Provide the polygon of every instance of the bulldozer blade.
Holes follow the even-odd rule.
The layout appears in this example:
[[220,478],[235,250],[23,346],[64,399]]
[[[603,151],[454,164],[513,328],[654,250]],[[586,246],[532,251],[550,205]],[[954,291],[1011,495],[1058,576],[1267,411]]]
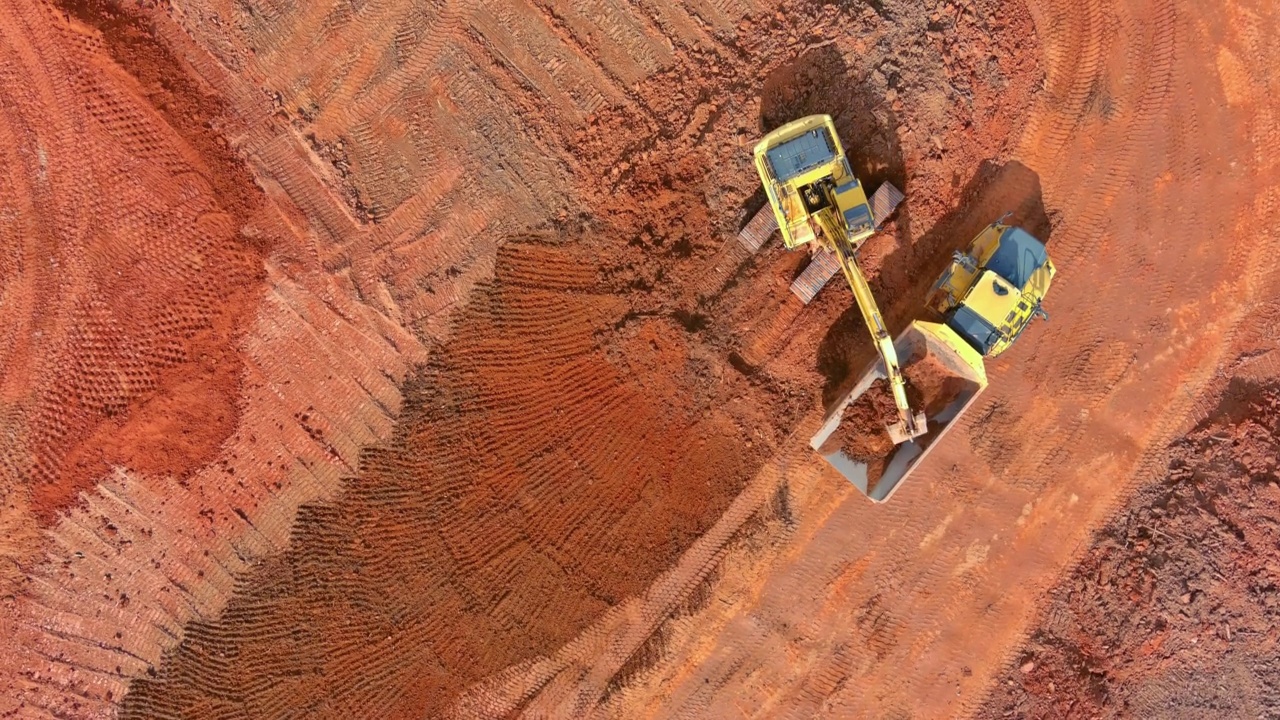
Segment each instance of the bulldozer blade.
[[840,271],[839,261],[835,254],[825,249],[821,249],[815,252],[810,263],[803,272],[791,285],[790,289],[804,304],[808,305],[832,277]]
[[873,362],[834,407],[817,433],[810,439],[810,445],[850,482],[873,501],[879,503],[886,502],[971,406],[988,385],[983,358],[946,325],[918,321],[913,323],[895,339],[894,345],[903,367],[907,368],[929,355],[948,373],[953,392],[949,398],[925,398],[926,406],[933,404],[933,409],[923,421],[917,414],[917,425],[927,431],[914,438],[891,438],[897,444],[885,459],[878,478],[872,476],[871,463],[851,457],[844,452],[838,431],[845,413],[877,380],[887,377],[882,361]]
[[765,204],[738,234],[739,241],[748,251],[755,253],[766,242],[778,228],[777,220],[770,205]]
[[904,194],[888,181],[882,183],[869,200],[872,217],[875,228],[879,230],[893,213],[904,198]]

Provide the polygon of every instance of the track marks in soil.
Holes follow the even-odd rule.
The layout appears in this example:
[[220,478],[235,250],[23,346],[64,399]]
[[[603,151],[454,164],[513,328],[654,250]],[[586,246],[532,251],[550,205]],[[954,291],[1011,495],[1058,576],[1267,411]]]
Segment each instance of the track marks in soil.
[[[607,355],[598,342],[626,310],[626,301],[600,293],[599,260],[581,249],[518,241],[500,249],[495,280],[472,300],[457,322],[469,329],[436,354],[410,386],[399,429],[390,443],[362,452],[359,470],[336,501],[301,509],[288,551],[252,571],[219,619],[193,625],[158,677],[137,680],[122,711],[126,718],[218,707],[234,716],[272,715],[308,696],[315,712],[356,711],[384,716],[436,715],[467,685],[567,642],[611,606],[643,593],[650,583],[723,512],[764,459],[765,446],[744,450],[737,422],[723,411],[692,412],[699,391],[681,380],[683,349],[669,338],[684,331],[667,321],[646,323],[620,342],[622,352]],[[215,661],[221,652],[239,658],[231,665]]]
[[1280,694],[1271,667],[1275,650],[1276,588],[1280,573],[1275,561],[1276,529],[1272,518],[1280,501],[1275,442],[1280,403],[1276,388],[1234,383],[1214,417],[1171,448],[1164,477],[1126,504],[1117,518],[1101,529],[1079,566],[1050,591],[1048,604],[1013,668],[1001,680],[981,717],[1059,717],[1072,714],[1105,717],[1211,715],[1226,716],[1268,716],[1278,712]]
[[[259,195],[240,189],[247,176],[202,122],[218,112],[218,106],[181,78],[163,89],[144,86],[112,63],[114,41],[42,4],[3,6],[6,102],[0,123],[13,159],[5,202],[3,286],[5,337],[22,338],[5,350],[3,389],[5,442],[0,457],[5,493],[25,486],[32,509],[45,524],[116,463],[156,473],[186,474],[210,459],[236,423],[235,393],[241,366],[235,347],[260,297],[262,246],[239,232],[262,204]],[[165,57],[158,45],[142,38],[143,52]],[[110,32],[129,34],[133,28],[111,27]]]
[[[398,386],[410,361],[424,359],[411,336],[347,297],[345,291],[308,276],[302,284],[268,265],[273,291],[265,298],[245,342],[241,422],[214,460],[183,481],[118,469],[46,532],[48,551],[45,561],[34,567],[17,597],[0,612],[0,629],[15,640],[15,651],[0,656],[1,709],[70,714],[108,712],[125,694],[131,677],[153,671],[194,622],[218,617],[257,557],[280,553],[288,543],[299,505],[335,495],[343,475],[359,464],[359,450],[388,435],[401,402]],[[330,371],[319,375],[310,363],[322,358]]]

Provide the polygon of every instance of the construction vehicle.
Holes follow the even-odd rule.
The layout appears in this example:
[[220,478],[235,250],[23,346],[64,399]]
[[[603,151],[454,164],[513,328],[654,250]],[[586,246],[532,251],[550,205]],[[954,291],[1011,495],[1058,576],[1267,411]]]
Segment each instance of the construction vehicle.
[[[958,252],[935,284],[925,309],[926,317],[914,322],[896,338],[892,338],[857,260],[859,248],[881,227],[903,199],[903,193],[886,181],[868,198],[861,183],[852,172],[830,116],[814,114],[775,129],[755,146],[754,159],[769,203],[744,228],[738,238],[750,251],[757,251],[777,228],[787,248],[814,247],[812,260],[790,289],[807,305],[839,270],[847,278],[879,356],[832,409],[810,445],[875,502],[885,502],[987,386],[984,358],[994,357],[1010,347],[1034,318],[1048,315],[1040,308],[1055,271],[1043,243],[1021,229],[1003,224],[1004,217],[984,229],[964,252]],[[894,447],[873,478],[869,463],[849,456],[833,438],[845,412],[880,379],[887,380],[897,414],[884,427]],[[945,373],[950,393],[943,404],[932,403],[930,416],[909,402],[903,370],[927,358]]]

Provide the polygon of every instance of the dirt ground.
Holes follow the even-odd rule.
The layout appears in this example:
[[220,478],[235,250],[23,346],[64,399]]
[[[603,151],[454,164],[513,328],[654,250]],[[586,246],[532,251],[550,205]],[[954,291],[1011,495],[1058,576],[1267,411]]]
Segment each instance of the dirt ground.
[[1071,574],[1051,590],[1049,603],[1021,651],[1018,665],[995,690],[985,717],[1271,717],[1280,713],[1280,689],[1275,671],[1280,609],[1276,591],[1280,570],[1275,557],[1280,507],[1280,392],[1277,387],[1238,382],[1212,417],[1171,448],[1165,478],[1142,489],[1096,536],[1094,544]]
[[[1257,461],[1215,437],[1254,433],[1265,412],[1214,414],[1239,363],[1270,356],[1278,182],[1274,12],[1264,3],[1191,4],[1170,0],[995,2],[559,2],[502,0],[146,3],[0,0],[1,261],[0,522],[0,716],[31,717],[934,717],[1067,707],[1193,707],[1123,680],[1155,677],[1151,662],[1094,651],[1025,668],[1041,643],[1089,643],[1071,626],[1049,622],[1059,575],[1098,556],[1126,567],[1105,524],[1129,498],[1155,498],[1171,446],[1203,474]],[[991,388],[889,505],[873,507],[808,449],[808,437],[873,352],[850,296],[835,284],[805,308],[787,290],[807,259],[772,243],[750,256],[732,236],[764,202],[748,153],[763,131],[814,111],[831,113],[864,182],[894,181],[909,198],[862,257],[889,324],[904,327],[952,253],[1003,213],[1046,240],[1060,270],[1042,323],[990,368]],[[1204,579],[1161,627],[1180,639],[1194,621],[1265,650],[1248,628],[1263,627],[1220,558],[1223,579]],[[1272,707],[1242,648],[1234,677],[1254,708]],[[1258,483],[1211,506],[1248,518]],[[1120,611],[1079,599],[1060,613]],[[1129,643],[1139,631],[1117,624],[1106,638]],[[1229,585],[1236,605],[1209,602]],[[1201,567],[1178,554],[1177,573]]]

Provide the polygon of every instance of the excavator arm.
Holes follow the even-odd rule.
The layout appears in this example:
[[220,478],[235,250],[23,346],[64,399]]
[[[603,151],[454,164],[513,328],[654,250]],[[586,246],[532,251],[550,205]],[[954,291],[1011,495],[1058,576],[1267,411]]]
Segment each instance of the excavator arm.
[[829,209],[816,214],[823,233],[833,249],[885,367],[885,374],[889,381],[899,420],[887,427],[891,440],[897,445],[927,432],[924,413],[913,413],[906,395],[904,379],[893,340],[888,331],[868,283],[856,260],[855,253],[841,222],[834,217],[835,213]]

